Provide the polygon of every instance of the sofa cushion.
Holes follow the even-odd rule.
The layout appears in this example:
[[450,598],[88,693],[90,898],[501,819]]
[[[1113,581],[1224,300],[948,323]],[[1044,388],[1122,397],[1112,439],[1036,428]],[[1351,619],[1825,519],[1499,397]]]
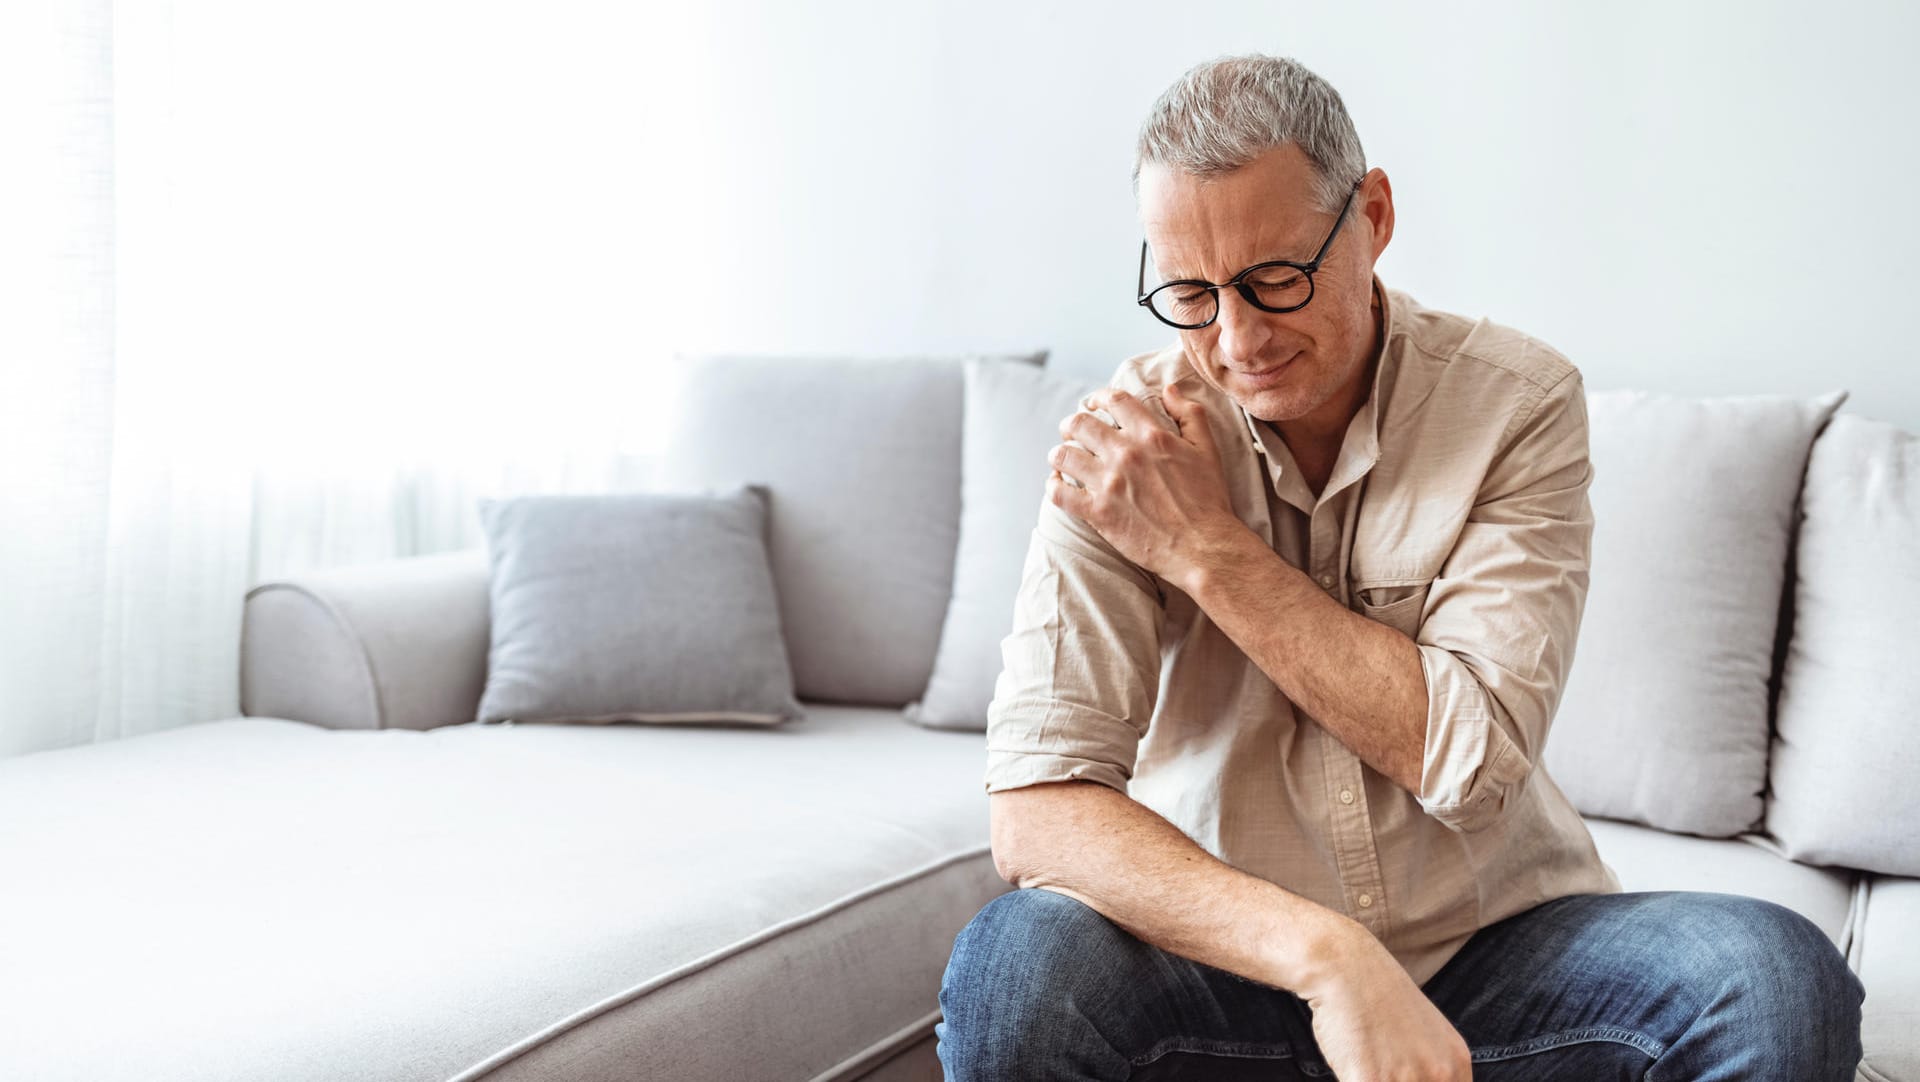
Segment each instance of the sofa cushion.
[[718,722],[773,724],[800,718],[766,547],[767,488],[749,483],[725,492],[701,495],[640,492],[530,495],[478,501],[490,559],[491,628],[488,675],[476,720],[583,722]]
[[[743,482],[763,482],[771,488],[770,552],[797,694],[804,699],[899,707],[919,696],[927,685],[951,590],[959,520],[963,357],[842,358],[762,356],[688,357],[684,392],[672,408],[657,485],[672,490],[717,489]],[[998,359],[1039,365],[1045,352]]]
[[1613,869],[1626,891],[1690,890],[1741,894],[1775,902],[1799,912],[1823,930],[1844,953],[1850,943],[1856,895],[1853,877],[1846,872],[1808,867],[1783,858],[1762,835],[1746,835],[1732,839],[1709,839],[1669,833],[1635,824],[1591,818],[1586,821],[1602,859]]
[[991,868],[978,738],[908,726],[896,711],[807,703],[807,724],[764,729],[641,726],[457,725],[428,730],[331,731],[280,719],[234,719],[0,761],[0,1079],[167,1082],[448,1079],[813,1078],[929,1029],[953,936],[1004,884]]
[[1589,593],[1574,660],[1544,757],[1554,779],[1581,812],[1707,836],[1732,836],[1759,825],[1767,770],[1770,683],[1793,513],[1812,438],[1845,397],[1839,392],[1811,400],[1772,396],[1694,399],[1612,390],[1588,396],[1594,526]]
[[1871,877],[1867,885],[1861,930],[1849,958],[1868,991],[1862,1007],[1863,1076],[1878,1082],[1915,1082],[1920,1079],[1920,881],[1907,878]]
[[922,696],[902,711],[909,721],[932,727],[985,732],[986,714],[1002,666],[1001,642],[1011,631],[1014,600],[1050,470],[1047,453],[1061,441],[1059,422],[1080,409],[1081,399],[1106,384],[1098,379],[1064,376],[1030,366],[971,360],[965,362],[960,521],[952,589],[932,674]]
[[1912,635],[1897,633],[1898,622],[1920,610],[1920,438],[1893,426],[1852,416],[1839,416],[1814,445],[1805,484],[1790,637],[1782,671],[1766,827],[1796,859],[1920,876],[1920,671]]

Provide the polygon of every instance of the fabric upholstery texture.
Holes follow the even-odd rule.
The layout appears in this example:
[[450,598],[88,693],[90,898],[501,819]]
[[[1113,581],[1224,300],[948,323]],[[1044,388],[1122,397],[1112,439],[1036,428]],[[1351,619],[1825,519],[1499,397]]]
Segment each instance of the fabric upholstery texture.
[[1573,665],[1545,752],[1552,776],[1581,812],[1705,836],[1729,837],[1759,826],[1767,777],[1770,681],[1795,507],[1812,440],[1845,397],[1840,391],[1815,399],[1762,396],[1693,399],[1626,390],[1589,394],[1594,530],[1588,598]]
[[1908,878],[1873,877],[1865,889],[1864,914],[1850,960],[1868,992],[1862,1007],[1863,1077],[1879,1082],[1915,1082],[1920,1079],[1920,881]]
[[1011,629],[1013,607],[1039,504],[1045,497],[1051,447],[1061,442],[1058,423],[1078,410],[1083,397],[1106,385],[1102,380],[1063,376],[1041,368],[971,359],[965,362],[960,517],[952,588],[932,673],[923,694],[902,711],[909,721],[935,728],[986,731],[986,713],[1002,663],[1000,644]]
[[[1004,884],[991,868],[977,738],[914,728],[890,710],[809,704],[807,724],[763,729],[706,726],[465,724],[432,729],[335,732],[283,719],[235,719],[0,761],[0,1064],[0,1077],[56,1082],[197,1082],[450,1079],[813,1078],[925,1021],[927,1030],[952,937]],[[127,919],[126,894],[139,892],[141,920]]]
[[1844,952],[1850,944],[1856,905],[1855,874],[1845,870],[1808,867],[1783,859],[1764,836],[1751,834],[1729,839],[1711,839],[1675,834],[1631,823],[1591,818],[1586,822],[1604,861],[1615,869],[1625,891],[1694,890],[1749,895],[1782,904],[1810,918]]
[[240,708],[244,715],[292,717],[333,728],[424,729],[472,721],[485,682],[489,633],[489,567],[485,548],[472,549],[306,572],[293,579],[264,583],[249,591],[244,602],[240,666]]
[[[361,731],[335,732],[274,717],[240,718],[0,762],[0,1076],[79,1082],[449,1078],[600,1082],[632,1077],[937,1078],[929,1034],[939,979],[955,931],[1005,885],[991,869],[978,739],[904,725],[900,711],[805,703],[807,723],[761,730],[711,726],[473,724],[490,642],[487,551],[477,549],[307,574],[249,592],[241,658],[242,708]],[[1861,1080],[1920,1082],[1920,882],[1789,862],[1785,851],[1905,865],[1904,756],[1914,728],[1905,628],[1913,439],[1839,417],[1816,445],[1806,484],[1795,617],[1781,696],[1768,835],[1699,838],[1588,816],[1595,845],[1628,890],[1720,890],[1772,899],[1807,915],[1843,949],[1867,986]],[[1774,487],[1747,475],[1796,468],[1769,425],[1814,429],[1802,407],[1755,419],[1722,405],[1610,399],[1591,394],[1598,516],[1656,536],[1601,542],[1580,656],[1596,685],[1652,657],[1648,690],[1596,686],[1564,707],[1547,752],[1555,781],[1607,803],[1697,818],[1727,801],[1716,772],[1746,769],[1747,744],[1696,741],[1702,719],[1746,721],[1753,612],[1752,547],[1771,536]],[[803,480],[796,564],[859,585],[831,545],[847,541],[830,517],[903,480],[873,466],[831,480],[760,446],[714,450]],[[1593,732],[1658,724],[1686,755],[1656,763]],[[868,690],[900,687],[854,671],[844,650],[824,647],[820,674]],[[820,630],[846,632],[832,590],[801,588]],[[1690,460],[1635,443],[1667,441],[1666,421],[1680,423]],[[761,403],[774,431],[830,437]],[[1674,563],[1671,543],[1706,544],[1713,560]],[[881,424],[893,449],[941,442]],[[1684,603],[1648,617],[1643,606],[1661,590]],[[1558,766],[1556,753],[1586,727],[1585,750]],[[939,414],[940,393],[892,389]],[[1685,713],[1713,693],[1738,709]],[[1648,479],[1603,495],[1610,472]],[[1641,573],[1663,584],[1602,593]],[[1674,523],[1675,509],[1728,522]],[[758,471],[714,470],[723,485]],[[893,545],[914,528],[889,519]],[[146,920],[125,919],[134,891]]]
[[534,495],[478,501],[491,564],[491,631],[487,681],[477,713],[477,721],[697,721],[775,724],[804,716],[796,700],[766,544],[767,487],[748,484],[711,494],[625,493]]
[[[921,695],[927,685],[951,589],[959,521],[963,356],[874,358],[705,356],[684,359],[693,369],[685,399],[675,409],[659,486],[686,491],[760,481],[771,488],[770,551],[797,693],[802,699],[899,707]],[[1045,351],[998,358],[1008,363],[1042,364]]]
[[1890,633],[1889,619],[1911,619],[1920,609],[1920,438],[1880,422],[1842,414],[1814,446],[1805,484],[1791,635],[1783,665],[1772,758],[1767,828],[1796,860],[1920,876],[1920,672],[1912,636]]

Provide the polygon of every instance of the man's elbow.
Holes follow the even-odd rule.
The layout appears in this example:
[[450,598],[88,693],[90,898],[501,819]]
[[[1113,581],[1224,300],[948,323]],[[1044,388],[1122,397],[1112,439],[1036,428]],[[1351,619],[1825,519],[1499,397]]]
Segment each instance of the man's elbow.
[[996,872],[1003,881],[1016,888],[1023,887],[1023,867],[1006,855],[1001,847],[996,845],[993,850],[994,865]]
[[1020,886],[1020,878],[1023,868],[1018,850],[1020,835],[1015,823],[1017,814],[1007,791],[990,794],[990,848],[995,870],[1002,880],[1016,887]]
[[996,814],[991,840],[991,852],[996,873],[1002,880],[1015,887],[1019,887],[1023,867],[1016,856],[1012,839],[1004,835],[999,825],[999,818]]
[[1074,835],[1089,802],[1100,800],[1104,784],[1082,779],[1035,784],[990,794],[990,846],[996,873],[1007,883],[1021,888],[1045,885],[1050,880],[1046,873],[1062,859],[1064,840]]

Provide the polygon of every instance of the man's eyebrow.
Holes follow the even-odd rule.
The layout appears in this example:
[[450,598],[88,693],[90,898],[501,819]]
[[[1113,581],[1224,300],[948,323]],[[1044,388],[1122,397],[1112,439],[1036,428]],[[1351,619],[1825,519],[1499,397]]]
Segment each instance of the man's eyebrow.
[[[1304,265],[1308,259],[1303,257],[1277,256],[1270,256],[1242,266],[1234,272],[1237,273],[1250,267],[1267,263],[1282,262]],[[1182,271],[1164,277],[1161,282],[1192,281],[1211,281],[1203,276],[1186,271]]]

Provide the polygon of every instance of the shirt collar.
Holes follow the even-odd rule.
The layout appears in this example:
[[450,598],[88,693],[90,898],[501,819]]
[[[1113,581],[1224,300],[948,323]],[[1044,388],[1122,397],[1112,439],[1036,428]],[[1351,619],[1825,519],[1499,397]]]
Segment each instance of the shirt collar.
[[[1325,490],[1329,494],[1355,479],[1373,465],[1379,457],[1379,431],[1380,401],[1383,386],[1391,382],[1386,367],[1389,355],[1388,346],[1394,331],[1394,309],[1386,289],[1376,273],[1372,279],[1372,292],[1380,307],[1378,345],[1372,360],[1373,374],[1368,397],[1350,423],[1343,441],[1338,462]],[[1269,451],[1266,439],[1278,439],[1278,434],[1235,402],[1235,407],[1249,433],[1257,453],[1267,457],[1272,475],[1277,478],[1282,467]],[[1350,458],[1358,471],[1349,476]]]

